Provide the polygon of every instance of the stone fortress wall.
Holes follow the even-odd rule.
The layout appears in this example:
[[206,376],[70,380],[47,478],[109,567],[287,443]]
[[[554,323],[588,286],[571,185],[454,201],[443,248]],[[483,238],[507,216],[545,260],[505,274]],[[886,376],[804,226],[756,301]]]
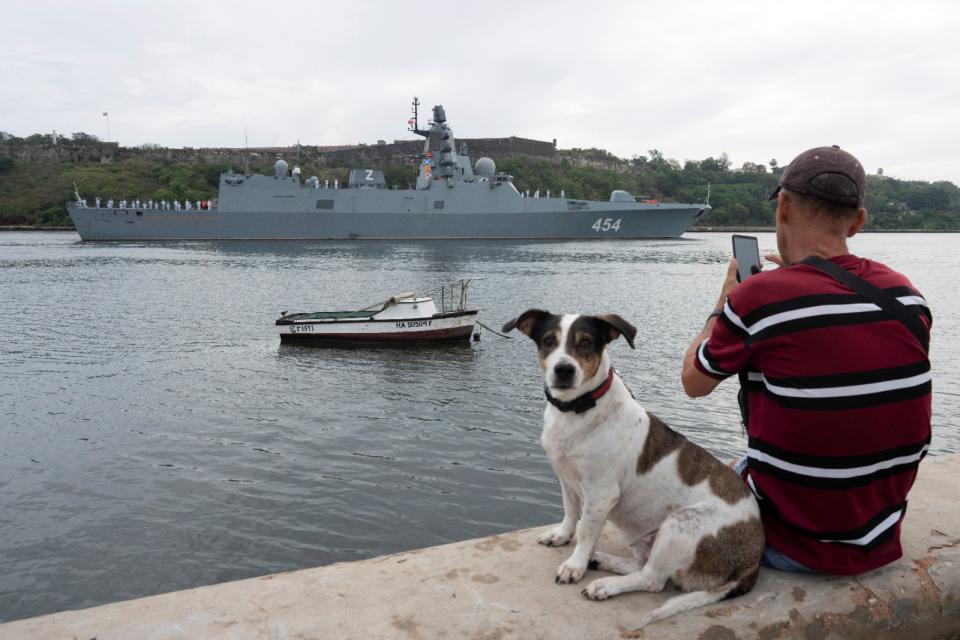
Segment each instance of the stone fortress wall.
[[[100,142],[95,144],[77,145],[67,144],[25,145],[0,144],[0,154],[19,161],[108,162],[134,159],[163,160],[185,163],[211,163],[228,162],[242,165],[248,156],[254,162],[271,159],[281,154],[288,159],[296,158],[298,147],[220,148],[163,148],[122,147],[116,142]],[[366,162],[379,164],[413,162],[422,149],[422,140],[398,140],[390,143],[327,146],[303,145],[298,149],[302,160],[322,160],[335,164],[354,164]],[[513,155],[524,155],[552,159],[558,154],[554,143],[515,137],[504,138],[458,139],[458,146],[465,142],[473,159],[483,156],[502,157]]]
[[[166,148],[122,147],[116,142],[101,142],[78,145],[67,143],[42,145],[0,144],[0,156],[7,156],[16,161],[77,162],[109,162],[140,159],[155,161],[169,161],[188,164],[199,163],[223,163],[243,167],[249,158],[250,165],[261,166],[281,155],[290,161],[297,157],[298,147],[216,148]],[[458,146],[466,142],[472,161],[484,156],[496,159],[519,155],[554,161],[568,160],[577,165],[622,170],[627,162],[599,149],[558,149],[555,141],[543,141],[512,136],[503,138],[457,138]],[[396,140],[390,143],[323,146],[303,145],[298,149],[302,163],[329,164],[336,166],[381,166],[387,164],[416,164],[423,147],[422,139],[410,140]]]

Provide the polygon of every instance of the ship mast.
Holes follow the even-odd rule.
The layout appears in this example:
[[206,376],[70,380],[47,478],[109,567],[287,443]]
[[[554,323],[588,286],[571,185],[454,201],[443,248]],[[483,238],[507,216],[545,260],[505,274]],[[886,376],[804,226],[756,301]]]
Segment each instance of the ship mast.
[[424,137],[428,137],[430,132],[429,130],[423,130],[419,129],[418,116],[418,108],[420,104],[418,97],[414,96],[411,110],[413,117],[410,122],[409,120],[410,126],[409,130],[416,134]]

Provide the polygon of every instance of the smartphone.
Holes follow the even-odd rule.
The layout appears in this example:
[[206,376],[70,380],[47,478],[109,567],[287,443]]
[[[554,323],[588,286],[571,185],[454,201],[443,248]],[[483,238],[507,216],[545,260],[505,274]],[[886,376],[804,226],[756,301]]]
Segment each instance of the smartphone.
[[734,257],[737,261],[737,281],[741,282],[752,274],[760,271],[760,260],[758,242],[757,237],[735,234],[732,236],[733,252]]

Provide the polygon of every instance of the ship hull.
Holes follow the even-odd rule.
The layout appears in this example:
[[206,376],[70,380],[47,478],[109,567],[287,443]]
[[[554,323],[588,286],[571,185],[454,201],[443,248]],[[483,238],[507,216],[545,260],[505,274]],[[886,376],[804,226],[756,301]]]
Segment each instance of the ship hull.
[[88,208],[69,203],[67,207],[81,240],[89,241],[261,240],[500,239],[609,239],[672,238],[681,236],[707,208],[701,205],[671,204],[634,204],[628,208],[607,207],[581,211],[533,211],[502,213],[456,213],[451,211],[432,213],[397,212],[381,213],[368,212],[256,211],[124,209]]

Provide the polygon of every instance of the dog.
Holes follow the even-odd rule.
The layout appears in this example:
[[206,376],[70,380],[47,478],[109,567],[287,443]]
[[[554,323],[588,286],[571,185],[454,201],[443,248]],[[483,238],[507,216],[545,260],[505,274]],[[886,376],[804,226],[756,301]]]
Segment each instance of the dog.
[[[764,540],[759,509],[752,493],[734,471],[642,408],[614,370],[605,346],[622,335],[632,349],[637,329],[618,315],[558,315],[532,308],[502,326],[505,333],[518,328],[538,345],[538,360],[545,373],[545,392],[549,402],[545,408],[542,443],[561,486],[564,511],[563,522],[539,536],[538,542],[549,547],[565,545],[575,537],[576,545],[571,555],[557,568],[556,583],[578,583],[589,567],[620,575],[593,580],[581,593],[591,600],[602,600],[633,590],[660,592],[668,581],[686,593],[674,597],[642,617],[640,627],[684,611],[749,592],[757,581]],[[630,558],[595,551],[605,521],[612,520],[633,552]]]

